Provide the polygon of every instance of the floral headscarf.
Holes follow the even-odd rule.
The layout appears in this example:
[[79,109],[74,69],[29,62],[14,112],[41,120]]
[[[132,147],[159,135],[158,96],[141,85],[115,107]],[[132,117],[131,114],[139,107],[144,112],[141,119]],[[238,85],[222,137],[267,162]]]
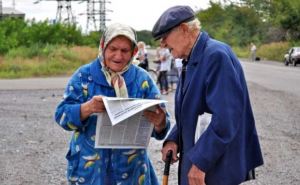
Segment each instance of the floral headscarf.
[[[127,93],[126,83],[122,75],[122,74],[128,70],[131,63],[133,59],[133,57],[137,51],[136,33],[135,33],[134,29],[126,25],[116,23],[111,25],[110,25],[104,32],[100,41],[99,52],[99,58],[101,58],[102,71],[104,74],[108,83],[109,84],[114,87],[115,91],[117,97],[128,97],[128,91]],[[110,69],[105,65],[104,58],[104,53],[107,46],[109,42],[118,36],[124,36],[128,38],[132,43],[132,48],[133,52],[132,57],[126,66],[119,72],[115,72]]]

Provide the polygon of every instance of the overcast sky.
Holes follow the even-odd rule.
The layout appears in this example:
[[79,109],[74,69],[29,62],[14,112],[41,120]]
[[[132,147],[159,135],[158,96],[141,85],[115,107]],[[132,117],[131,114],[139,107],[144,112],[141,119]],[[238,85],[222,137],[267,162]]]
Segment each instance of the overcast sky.
[[[172,6],[177,5],[189,5],[192,9],[196,10],[201,9],[206,9],[208,6],[209,0],[110,0],[110,3],[107,3],[106,8],[111,10],[114,12],[107,12],[107,18],[112,20],[106,23],[108,25],[115,22],[118,22],[130,25],[138,31],[143,30],[151,30],[156,21],[163,11]],[[26,14],[26,19],[30,19],[35,18],[36,20],[53,19],[56,17],[57,3],[55,0],[51,1],[42,1],[37,4],[32,4],[37,0],[15,0],[16,9]],[[72,2],[72,9],[73,13],[76,17],[79,25],[84,29],[86,25],[86,16],[84,15],[79,16],[80,13],[85,13],[86,9],[86,3]],[[3,7],[12,7],[12,0],[2,0]]]

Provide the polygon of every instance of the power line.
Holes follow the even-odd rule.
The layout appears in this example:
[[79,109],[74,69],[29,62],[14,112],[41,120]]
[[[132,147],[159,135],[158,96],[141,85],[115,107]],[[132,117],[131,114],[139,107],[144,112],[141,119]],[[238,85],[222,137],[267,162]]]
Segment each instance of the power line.
[[2,18],[3,13],[2,0],[0,0],[0,21]]
[[90,27],[91,25],[94,30],[98,30],[103,31],[106,27],[106,21],[110,21],[110,20],[106,18],[106,13],[110,11],[112,12],[112,10],[110,10],[106,9],[106,5],[107,3],[111,3],[110,1],[102,0],[38,0],[33,3],[35,4],[39,3],[42,1],[57,1],[57,3],[56,22],[60,22],[67,23],[75,24],[76,22],[76,18],[73,14],[71,4],[71,2],[78,1],[76,2],[81,3],[85,2],[86,4],[86,12],[79,14],[80,15],[85,15],[87,16],[86,27],[86,32],[90,31]]

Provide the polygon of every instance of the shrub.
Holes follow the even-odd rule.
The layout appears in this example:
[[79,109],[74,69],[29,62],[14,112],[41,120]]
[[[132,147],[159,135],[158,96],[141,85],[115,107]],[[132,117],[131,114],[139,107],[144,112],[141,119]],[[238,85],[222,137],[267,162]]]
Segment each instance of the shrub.
[[236,55],[240,58],[249,58],[250,54],[249,49],[248,47],[232,47],[232,48]]
[[[16,78],[29,77],[46,76],[65,75],[69,75],[73,73],[78,67],[89,62],[93,59],[97,57],[98,48],[81,47],[77,46],[73,47],[62,46],[56,45],[46,45],[45,47],[37,49],[29,48],[22,47],[11,50],[4,58],[0,57],[0,78]],[[37,46],[34,47],[37,48]]]
[[259,47],[257,51],[257,56],[258,56],[263,59],[278,61],[283,61],[284,54],[287,52],[290,47],[290,44],[287,42],[275,42],[277,43],[264,44]]

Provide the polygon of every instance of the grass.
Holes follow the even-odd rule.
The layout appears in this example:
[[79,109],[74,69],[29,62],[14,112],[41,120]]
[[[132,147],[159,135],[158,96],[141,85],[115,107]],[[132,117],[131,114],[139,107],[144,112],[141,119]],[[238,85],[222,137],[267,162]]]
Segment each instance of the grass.
[[[269,60],[273,61],[282,62],[284,57],[284,54],[286,54],[289,48],[293,45],[296,45],[288,42],[275,42],[277,43],[262,44],[264,45],[257,46],[257,50],[256,55],[262,59],[263,60]],[[238,57],[243,58],[249,58],[250,56],[250,48],[248,47],[233,47],[234,52],[236,53]]]
[[265,59],[275,61],[282,62],[284,58],[284,53],[285,55],[290,47],[291,47],[289,43],[287,42],[277,42],[275,43],[265,44],[260,46],[257,51],[257,56],[259,56],[263,59]]
[[83,47],[76,46],[72,47],[49,45],[42,47],[37,45],[29,48],[22,47],[10,50],[4,57],[2,55],[0,58],[0,78],[6,78],[4,79],[13,78],[38,77],[50,76],[65,75],[69,75],[73,73],[78,67],[89,62],[94,59],[97,55],[97,48]]
[[[97,57],[98,49],[85,46],[75,46],[69,47],[61,45],[45,45],[37,44],[28,48],[22,47],[12,49],[4,56],[0,56],[0,79],[6,78],[7,79],[14,78],[37,77],[41,77],[63,75],[70,75],[80,66],[89,62]],[[287,52],[290,47],[300,43],[277,42],[279,43],[273,43],[257,46],[257,56],[264,60],[269,60],[281,62],[285,53]],[[241,58],[249,58],[250,52],[248,47],[233,47],[234,52]]]
[[239,58],[249,58],[250,54],[249,48],[245,47],[232,47],[233,50]]

